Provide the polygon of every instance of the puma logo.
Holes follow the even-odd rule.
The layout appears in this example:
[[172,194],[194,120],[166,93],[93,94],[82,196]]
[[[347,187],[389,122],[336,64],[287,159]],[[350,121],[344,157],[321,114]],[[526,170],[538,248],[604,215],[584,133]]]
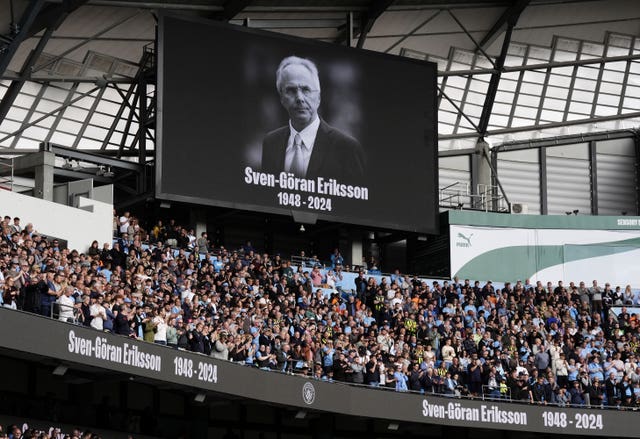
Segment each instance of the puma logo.
[[467,247],[471,247],[471,238],[473,235],[473,233],[468,236],[468,237],[461,233],[459,233],[457,234],[458,238],[459,238],[465,241],[467,243],[458,243],[458,246]]

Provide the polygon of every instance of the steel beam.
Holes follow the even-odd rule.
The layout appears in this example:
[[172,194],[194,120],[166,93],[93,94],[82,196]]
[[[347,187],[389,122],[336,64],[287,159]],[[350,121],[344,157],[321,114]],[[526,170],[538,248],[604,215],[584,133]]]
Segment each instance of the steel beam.
[[496,64],[494,61],[479,44],[471,34],[457,17],[450,9],[447,10],[449,14],[458,25],[463,31],[468,38],[473,42],[477,49],[489,62],[496,69]]
[[[516,111],[517,107],[517,103],[520,97],[522,85],[524,81],[525,71],[519,72],[516,87],[514,91],[514,96],[511,108],[509,115],[507,126],[512,126]],[[523,58],[523,64],[527,64],[531,47],[530,45],[527,45]]]
[[[633,61],[640,60],[640,54],[634,53],[635,54],[608,57],[604,57],[574,60],[514,66],[506,66],[502,68],[502,73],[519,72],[552,68],[582,66],[595,64],[625,61]],[[52,74],[54,75],[32,75],[29,79],[30,81],[46,83],[57,82],[65,82],[94,83],[105,78],[97,77],[88,77],[61,75]],[[461,76],[490,75],[495,73],[496,69],[492,68],[488,69],[448,70],[438,72],[438,77]],[[116,83],[129,84],[136,83],[136,79],[122,77],[120,78],[108,78],[107,83]],[[15,80],[19,79],[19,75],[11,72],[7,72],[0,76],[0,80]],[[391,50],[398,45],[401,41],[394,43],[386,52]]]
[[485,98],[485,100],[478,126],[480,138],[483,138],[486,133],[498,89],[501,76],[501,71],[505,62],[511,40],[512,33],[517,17],[510,21],[504,35],[501,52],[495,63],[496,72],[491,77]]
[[0,104],[0,121],[4,120],[11,107],[20,93],[25,82],[31,74],[35,65],[54,32],[62,23],[68,14],[59,8],[53,8],[57,12],[57,16],[52,12],[45,12],[47,17],[46,21],[41,21],[46,28],[45,32],[40,38],[37,45],[31,52],[22,66],[19,77],[11,83]]
[[[88,115],[82,123],[81,127],[76,136],[72,145],[72,148],[77,148],[83,137],[85,133],[90,121],[95,113],[96,109],[102,98],[106,89],[106,85],[100,89],[96,95],[94,100],[91,105],[90,109],[88,111]],[[62,111],[60,114],[62,115]]]
[[[563,121],[569,120],[568,119],[569,114],[572,101],[573,94],[575,87],[575,83],[578,76],[578,71],[579,67],[573,66],[572,73],[565,104],[563,117]],[[584,40],[579,41],[579,45],[577,57],[579,58],[582,53]],[[523,75],[521,72],[521,77]]]
[[[479,132],[479,128],[464,112],[457,104],[444,93],[440,87],[437,87],[438,91],[440,92],[440,96],[445,98],[457,111],[459,115],[459,117],[463,117],[476,130],[476,132]],[[463,101],[464,103],[464,98]]]
[[[132,78],[123,77],[117,78],[112,78],[106,79],[102,76],[76,76],[53,74],[48,74],[44,75],[29,75],[28,80],[32,82],[45,83],[94,83],[105,80],[110,84],[116,83],[119,84],[130,84],[136,81]],[[5,80],[12,81],[20,79],[20,75],[12,72],[6,72],[4,75],[0,76],[0,80]]]
[[[479,180],[478,176],[480,171],[480,166],[482,166],[481,157],[476,148],[474,149],[474,153],[470,155],[470,192],[474,194],[476,193],[476,189],[478,186]],[[477,201],[474,197],[470,197],[470,206],[473,208],[477,208]]]
[[502,32],[507,28],[509,22],[511,22],[514,18],[517,19],[524,10],[527,7],[531,0],[515,0],[511,6],[507,8],[498,20],[494,24],[487,34],[480,41],[478,45],[482,50],[486,50],[495,40],[499,35]]
[[[137,109],[129,102],[129,100],[119,87],[115,86],[114,87],[115,89],[118,93],[123,101],[124,105],[129,108],[136,120],[139,124],[143,124],[142,123],[141,117],[137,114],[136,113]],[[149,136],[149,138],[153,139],[153,136],[151,132],[148,127],[145,126],[147,135]],[[121,115],[120,109],[119,111],[120,115]]]
[[354,19],[354,14],[353,12],[349,12],[347,16],[347,28],[346,32],[347,44],[348,47],[352,47],[353,41],[355,37],[355,31],[354,26],[355,28]]
[[[569,67],[623,61],[632,61],[640,59],[640,54],[636,53],[632,55],[628,55],[605,57],[582,59],[578,59],[570,61],[556,61],[545,63],[533,64],[518,66],[507,66],[502,68],[503,73],[527,71],[533,70],[550,69],[562,67]],[[468,76],[492,74],[496,72],[496,69],[471,69],[469,70],[456,70],[452,71],[438,72],[438,76],[444,77],[449,76]]]
[[59,16],[65,18],[71,13],[88,1],[86,0],[63,0],[59,3],[55,4],[50,3],[44,8],[40,12],[36,18],[31,24],[27,33],[27,37],[32,37],[44,29],[50,27],[52,22],[57,21]]
[[425,20],[412,29],[410,32],[403,36],[384,51],[384,53],[388,53],[396,47],[407,39],[415,34],[419,30],[426,25],[431,21],[437,17],[444,10],[440,9],[430,16]]
[[[122,96],[123,100],[104,140],[102,144],[102,150],[105,150],[109,142],[126,107],[127,107],[136,87],[139,82],[141,74],[143,76],[144,67],[148,64],[149,58],[153,56],[153,52],[145,50],[138,64],[139,66],[137,73],[127,91],[126,95]],[[112,86],[120,93],[120,91],[117,85],[113,84]],[[122,151],[122,146],[120,149],[120,154]]]
[[[627,90],[627,84],[628,86],[631,64],[631,60],[628,60],[626,64],[624,75],[622,83],[622,89],[620,95],[620,99],[618,107],[618,113],[621,114],[624,106],[624,102]],[[637,40],[635,36],[632,39],[629,50],[629,55],[633,54],[635,50]]]
[[3,121],[18,95],[33,66],[43,51],[54,29],[55,28],[49,26],[38,42],[37,46],[32,50],[23,65],[20,73],[18,79],[12,81],[0,103],[0,121]]
[[463,149],[454,149],[448,150],[438,151],[438,156],[439,158],[446,157],[452,157],[464,155],[468,155],[472,154],[476,152],[476,148],[465,148]]
[[[126,122],[119,148],[120,154],[124,151],[126,145],[126,141],[128,137],[131,124],[133,120],[133,110],[130,110]],[[131,106],[136,107],[138,102],[139,94],[137,91],[134,96],[134,100]],[[136,141],[135,136],[130,149],[133,149]]]
[[[464,111],[464,108],[467,103],[467,98],[470,90],[470,86],[472,82],[473,76],[467,76],[466,81],[464,86],[464,90],[460,100],[460,105],[459,109],[455,104],[454,106],[458,111],[458,115],[455,122],[455,131],[457,132],[461,129],[460,122],[462,117],[469,121],[472,127],[478,132],[477,123],[471,121]],[[477,61],[478,55],[474,54],[471,63],[471,68],[475,67]],[[450,48],[450,52],[449,59],[454,59],[455,48]]]
[[[445,90],[447,86],[447,77],[443,77],[440,84],[440,90]],[[449,70],[450,69],[453,62],[453,58],[450,56],[447,61],[447,67],[445,67]],[[438,95],[437,103],[437,107],[439,110],[441,102],[442,98],[442,94],[441,93],[439,97]]]
[[50,143],[42,143],[40,148],[52,152],[57,156],[89,163],[108,166],[113,168],[124,169],[139,172],[145,167],[143,165],[125,160],[106,157],[101,153],[92,153],[75,149],[67,148]]
[[[143,71],[139,78],[139,84],[137,90],[139,94],[138,105],[139,103],[138,138],[138,161],[142,166],[146,157],[147,129],[147,117],[148,113],[147,94],[147,84],[144,72]],[[146,175],[143,167],[143,171],[138,174],[137,183],[137,190],[140,194],[146,192],[147,186]],[[141,66],[141,70],[143,70],[145,66]]]
[[588,146],[589,150],[590,170],[590,178],[591,212],[592,215],[598,215],[598,188],[597,155],[597,144],[595,140],[591,140]]
[[33,71],[34,73],[43,69],[55,63],[59,60],[64,58],[67,55],[104,34],[110,31],[132,19],[138,16],[143,12],[138,11],[137,12],[122,19],[117,22],[110,25],[87,38],[46,62],[37,66]]
[[357,28],[355,19],[355,15],[353,11],[349,11],[346,15],[345,23],[342,24],[337,27],[338,35],[334,38],[333,43],[341,45],[345,43],[348,47],[352,47],[352,42],[355,37],[357,33]]
[[543,139],[531,139],[501,144],[494,148],[500,151],[513,151],[530,149],[535,148],[542,148],[583,143],[593,141],[609,140],[627,138],[635,136],[635,130],[616,130],[614,131],[607,131],[592,133],[585,133],[563,136],[554,137]]
[[212,17],[212,18],[223,21],[229,21],[251,4],[253,0],[228,0],[224,2],[223,11],[215,12]]
[[184,2],[180,0],[177,0],[170,2],[164,0],[148,1],[137,1],[133,2],[128,0],[89,0],[89,4],[95,6],[104,6],[115,7],[152,9],[167,10],[193,11],[208,12],[221,12],[224,8],[221,6],[201,3],[197,4],[193,2]]
[[0,76],[3,75],[21,43],[30,36],[29,31],[37,17],[44,4],[44,0],[35,0],[30,1],[22,16],[18,25],[18,30],[4,50],[0,50]]
[[[634,129],[633,135],[635,150],[635,175],[636,181],[640,175],[640,131]],[[634,215],[640,213],[640,185],[636,185],[636,197],[635,210]]]
[[[338,28],[344,24],[344,20],[340,18],[336,19],[326,18],[328,19],[281,19],[253,18],[251,21],[251,27],[261,29],[334,29]],[[230,21],[232,24],[243,25],[243,20],[235,19]]]
[[6,135],[0,139],[0,143],[23,132],[28,128],[32,126],[36,125],[40,122],[64,109],[68,106],[91,94],[100,88],[96,87],[88,91],[79,95],[67,103],[64,104],[47,113],[33,121],[31,121],[27,124],[23,125],[20,129]]
[[[0,158],[9,158],[41,151],[39,148],[21,148],[11,149],[4,147],[0,147]],[[118,153],[118,149],[109,149],[105,150],[97,149],[81,149],[80,152],[97,155],[101,157],[116,157]],[[129,157],[138,157],[138,152],[125,151],[122,156]],[[147,150],[147,156],[152,158],[154,154],[154,150]],[[137,162],[129,162],[134,164]]]
[[[43,96],[45,92],[47,87],[41,86],[36,95],[34,99],[34,103],[31,105],[22,121],[21,127],[27,124],[30,119],[32,118],[36,108],[37,108],[37,103],[39,103]],[[19,135],[15,136],[9,147],[11,149],[16,148],[21,137],[21,132]]]
[[[103,141],[101,149],[105,151],[107,147],[112,136],[116,129],[118,123],[125,109],[128,105],[127,104],[133,93],[137,84],[133,83],[129,86],[126,94],[123,99],[113,120],[107,133]],[[116,84],[112,86],[117,87]]]
[[[46,87],[40,87],[33,100],[33,105],[31,105],[27,111],[27,114],[22,118],[22,122],[19,127],[24,127],[27,123],[33,116],[33,114],[36,110],[37,103],[38,103],[44,94]],[[18,146],[18,142],[22,136],[20,135],[16,135],[9,146],[9,149],[12,149]]]
[[[63,105],[65,105],[64,109],[59,112],[50,128],[48,133],[43,142],[49,142],[51,138],[56,131],[58,126],[62,120],[67,108],[67,106],[70,101],[76,93],[80,83],[73,83],[67,92]],[[82,75],[86,71],[88,67],[86,63],[84,63],[81,68],[79,74]],[[85,122],[91,118],[91,114],[89,114],[86,119]],[[51,86],[48,83],[47,86]]]
[[[552,70],[552,67],[547,67],[545,74],[545,78],[542,84],[542,89],[540,93],[540,99],[536,114],[535,120],[535,124],[539,124],[542,116],[542,112],[544,109],[544,103],[546,96]],[[550,59],[554,59],[557,48],[557,39],[558,38],[554,37],[552,46],[551,50]],[[578,58],[577,53],[575,58]]]
[[359,48],[363,48],[367,35],[371,30],[376,21],[395,0],[373,0],[370,4],[368,10],[362,15],[361,20],[360,34],[358,39],[357,46]]
[[545,147],[540,147],[538,152],[539,154],[539,182],[540,204],[540,212],[543,216],[548,214],[548,199],[547,168],[547,156]]
[[[640,117],[640,111],[630,113],[608,116],[601,116],[592,118],[588,118],[563,122],[554,122],[543,124],[536,124],[531,126],[519,127],[514,127],[499,129],[487,132],[487,136],[522,132],[525,131],[536,130],[578,125],[584,124],[627,119]],[[474,133],[468,132],[470,133],[464,133],[445,135],[440,135],[439,139],[444,140],[461,139],[473,137]]]
[[[602,79],[604,72],[606,63],[602,62],[599,67],[598,74],[596,81],[594,92],[592,107],[590,117],[594,117],[596,114],[596,110],[598,107],[598,100],[602,83]],[[603,51],[603,55],[605,58],[608,53],[609,49],[610,34],[609,34],[604,45]],[[621,94],[620,98],[621,100],[625,97]],[[597,214],[597,212],[594,213]]]
[[54,176],[59,176],[78,180],[90,178],[98,182],[102,183],[111,184],[114,182],[113,178],[109,178],[102,176],[97,175],[95,172],[83,172],[79,170],[70,169],[66,169],[55,167],[54,170]]

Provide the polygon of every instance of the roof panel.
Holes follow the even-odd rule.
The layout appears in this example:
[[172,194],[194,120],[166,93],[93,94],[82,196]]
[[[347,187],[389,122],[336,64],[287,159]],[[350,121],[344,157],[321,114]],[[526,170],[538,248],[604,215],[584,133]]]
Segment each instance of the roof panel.
[[[153,41],[155,30],[154,8],[175,10],[179,4],[183,14],[210,16],[214,12],[222,10],[225,0],[193,0],[185,2],[166,0],[90,0],[88,4],[73,12],[55,32],[45,49],[44,59],[66,55],[41,71],[39,75],[101,77],[104,73],[116,71],[130,78],[134,76],[145,45]],[[602,56],[605,45],[609,44],[608,56],[626,55],[633,44],[640,48],[640,42],[632,37],[640,34],[640,3],[621,0],[561,1],[533,0],[523,13],[515,29],[506,65],[510,67],[543,63],[551,59],[563,61]],[[544,121],[569,120],[582,111],[588,118],[594,98],[604,109],[595,109],[596,114],[616,115],[622,104],[626,111],[638,111],[634,103],[640,96],[631,85],[640,84],[638,62],[631,62],[631,74],[626,73],[629,62],[607,63],[602,79],[609,82],[598,83],[600,65],[554,68],[549,77],[546,67],[534,72],[511,72],[502,77],[490,129],[512,128],[519,125],[531,129],[539,112]],[[403,49],[414,58],[439,60],[439,70],[452,66],[459,69],[491,69],[491,63],[475,51],[474,43],[465,33],[465,29],[479,42],[512,2],[505,0],[448,1],[396,0],[377,20],[365,43],[366,49],[399,54]],[[253,26],[302,37],[332,41],[342,34],[348,13],[353,11],[356,27],[372,0],[331,1],[327,0],[257,0],[235,17],[235,24],[248,17]],[[89,126],[85,135],[99,142],[121,104],[121,95],[108,87],[97,107],[101,111],[91,114],[98,90],[65,110],[59,129],[78,132],[78,125],[89,117],[96,128]],[[33,107],[43,111],[53,111],[65,101],[72,83],[52,83],[44,92],[45,100],[37,101],[41,86],[27,80],[9,115],[14,119],[0,125],[0,139],[12,127],[18,125]],[[466,77],[440,76],[439,82],[447,93],[476,121],[485,98],[489,75],[476,75],[470,82]],[[443,98],[440,108],[440,134],[467,132],[471,140],[477,136],[468,121]],[[21,45],[9,68],[14,73],[20,71],[23,61],[39,39],[32,38]],[[22,146],[42,135],[54,119],[50,118],[27,132],[17,145]],[[75,99],[95,87],[90,78],[71,96]],[[500,51],[502,38],[500,34],[486,51],[495,57]],[[577,71],[576,90],[569,94],[573,73]],[[443,139],[442,145],[461,145],[464,141]],[[450,8],[462,24],[463,28],[442,8]],[[0,6],[0,30],[3,25],[5,2]],[[545,99],[540,100],[546,80],[549,84]],[[624,91],[629,98],[620,103],[617,96]],[[117,133],[111,142],[118,145],[121,135]],[[0,91],[1,97],[9,82],[4,81]],[[135,117],[129,133],[137,129]],[[123,130],[125,121],[119,120],[116,124]],[[87,147],[88,141],[80,140],[80,147]],[[26,0],[15,0],[16,4],[25,4]],[[538,109],[540,102],[549,108]],[[456,63],[449,59],[453,52]],[[129,135],[127,145],[134,140]],[[630,86],[621,85],[628,80]]]

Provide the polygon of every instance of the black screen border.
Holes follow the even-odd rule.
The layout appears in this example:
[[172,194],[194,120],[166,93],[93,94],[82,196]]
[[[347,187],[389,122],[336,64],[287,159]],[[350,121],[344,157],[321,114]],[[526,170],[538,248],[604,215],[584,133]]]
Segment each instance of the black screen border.
[[[438,180],[439,182],[438,143],[437,72],[437,64],[432,62],[367,50],[333,44],[314,40],[216,21],[198,17],[187,17],[162,11],[159,11],[156,42],[157,62],[156,109],[155,168],[155,199],[227,208],[296,217],[298,213],[303,212],[300,216],[306,218],[316,218],[320,220],[408,232],[439,234]],[[333,214],[304,212],[297,210],[221,200],[210,197],[206,198],[162,191],[161,185],[162,179],[163,136],[164,122],[163,117],[164,73],[164,49],[165,19],[173,19],[221,28],[230,32],[242,32],[251,34],[257,38],[266,38],[292,42],[334,50],[357,52],[358,56],[366,56],[382,58],[398,63],[408,63],[417,64],[432,70],[434,98],[433,108],[424,110],[432,112],[434,125],[431,130],[433,137],[432,157],[434,168],[432,175],[432,193],[433,205],[425,207],[433,213],[430,219],[433,227],[423,224],[409,224],[405,222],[396,222],[382,221],[353,216],[345,217]],[[426,132],[430,129],[425,125],[424,148],[429,148]]]

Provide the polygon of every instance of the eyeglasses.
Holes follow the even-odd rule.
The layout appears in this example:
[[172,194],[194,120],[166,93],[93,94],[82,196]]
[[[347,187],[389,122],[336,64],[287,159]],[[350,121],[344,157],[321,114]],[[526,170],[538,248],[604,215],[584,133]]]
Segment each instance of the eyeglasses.
[[284,88],[283,93],[288,97],[296,97],[299,91],[306,97],[310,96],[314,93],[318,92],[319,90],[312,89],[308,86],[289,86]]

